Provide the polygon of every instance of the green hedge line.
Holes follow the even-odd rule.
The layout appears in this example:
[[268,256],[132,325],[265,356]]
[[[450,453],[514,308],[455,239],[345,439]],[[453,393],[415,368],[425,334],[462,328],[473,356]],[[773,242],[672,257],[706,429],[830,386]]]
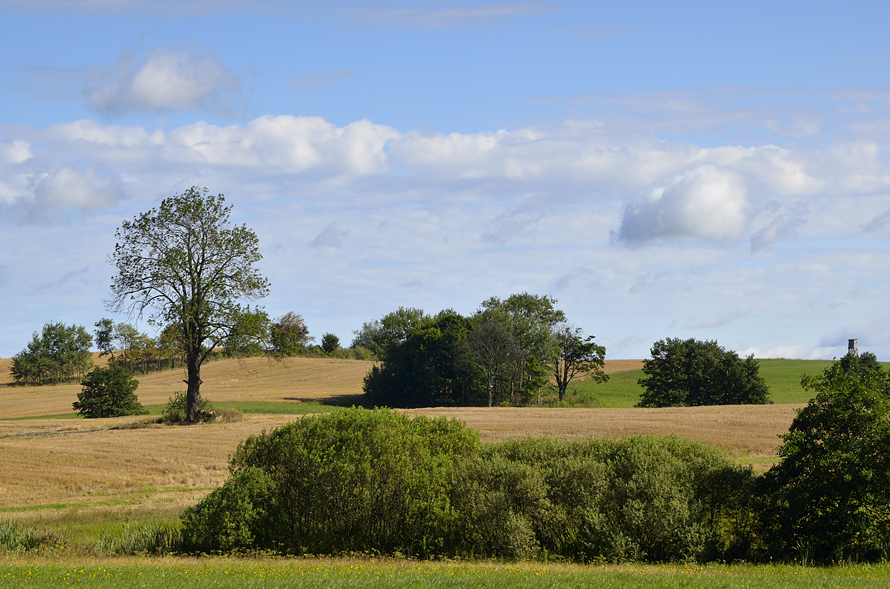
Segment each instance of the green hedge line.
[[202,552],[264,549],[293,554],[334,554],[347,552],[398,553],[424,557],[437,555],[512,558],[524,558],[547,554],[578,561],[673,561],[713,559],[738,549],[732,522],[742,519],[736,511],[751,472],[733,466],[727,457],[713,447],[672,437],[639,436],[616,440],[586,439],[574,441],[527,439],[482,446],[475,431],[455,420],[414,418],[388,410],[353,409],[316,417],[307,417],[267,433],[249,438],[235,451],[230,466],[232,476],[225,484],[183,514],[183,549]]

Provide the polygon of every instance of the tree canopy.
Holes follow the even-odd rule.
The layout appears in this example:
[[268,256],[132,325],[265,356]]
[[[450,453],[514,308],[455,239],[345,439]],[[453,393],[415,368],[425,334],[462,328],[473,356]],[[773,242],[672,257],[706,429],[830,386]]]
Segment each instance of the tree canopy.
[[87,374],[82,381],[82,390],[78,395],[78,401],[73,403],[73,408],[81,415],[86,418],[100,418],[144,414],[148,411],[139,403],[135,393],[139,382],[132,378],[130,372],[121,365],[114,364],[106,368],[97,367]]
[[[825,369],[821,374],[802,376],[802,387],[817,394],[796,416],[778,452],[781,461],[764,476],[766,510],[761,520],[768,523],[764,536],[769,540],[776,554],[789,553],[806,546],[814,561],[841,561],[852,555],[858,558],[880,559],[890,533],[890,375],[868,357],[863,364],[853,357],[846,357]],[[859,371],[848,368],[868,364],[869,370]]]
[[200,395],[200,367],[215,346],[222,346],[246,313],[262,311],[243,307],[240,301],[260,299],[268,293],[268,283],[255,266],[261,259],[256,233],[244,226],[230,223],[231,207],[226,205],[223,195],[211,196],[206,189],[192,188],[163,200],[159,206],[123,223],[116,233],[117,242],[109,260],[116,268],[111,287],[112,298],[108,304],[112,310],[142,317],[147,310],[150,314],[149,321],[160,326],[177,325],[187,367],[187,422],[193,422]]
[[764,380],[759,374],[759,366],[752,355],[743,360],[734,352],[726,350],[715,341],[669,338],[655,342],[651,350],[651,359],[644,360],[643,371],[647,376],[637,382],[645,388],[638,407],[659,407],[769,403],[769,392]]
[[45,324],[40,333],[34,332],[31,340],[24,349],[13,357],[10,372],[16,383],[42,385],[62,382],[77,378],[86,373],[92,365],[90,349],[92,338],[84,327],[75,325],[67,326],[60,322]]

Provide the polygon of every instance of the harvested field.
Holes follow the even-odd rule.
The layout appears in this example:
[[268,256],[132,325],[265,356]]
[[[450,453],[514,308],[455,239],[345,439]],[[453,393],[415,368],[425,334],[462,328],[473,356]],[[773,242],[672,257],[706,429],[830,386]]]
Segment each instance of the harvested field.
[[[279,362],[265,358],[248,358],[241,360],[225,360],[211,361],[202,367],[201,395],[212,401],[258,401],[295,402],[339,400],[362,394],[363,379],[374,363],[362,361],[321,358],[288,358]],[[13,385],[9,373],[10,359],[0,360],[0,419],[54,415],[73,412],[72,405],[81,389],[79,384],[64,384],[38,387]],[[185,371],[178,369],[135,376],[140,383],[136,393],[142,405],[164,405],[173,393],[185,389]]]
[[[14,421],[9,418],[36,417],[69,413],[80,387],[75,384],[40,387],[20,387],[9,384],[9,359],[0,361],[0,511],[11,517],[29,517],[62,509],[175,509],[192,503],[225,480],[229,456],[243,439],[298,418],[292,415],[245,415],[242,422],[176,428],[146,423],[144,417],[86,420],[31,419]],[[741,461],[762,470],[774,461],[776,448],[800,405],[770,405],[655,409],[477,408],[433,408],[410,411],[414,414],[456,417],[479,431],[483,442],[526,436],[576,437],[581,436],[622,436],[641,433],[672,434],[721,446]],[[368,362],[314,358],[293,358],[278,362],[262,358],[210,362],[204,366],[202,393],[213,401],[254,401],[301,402],[348,399],[361,394],[362,380],[372,364]],[[139,398],[144,405],[163,405],[173,392],[184,389],[182,370],[140,375]],[[642,360],[607,361],[606,370],[612,374],[640,370]]]
[[[0,512],[22,507],[55,506],[85,507],[124,503],[129,505],[192,504],[227,477],[227,461],[237,444],[249,435],[287,423],[295,417],[279,415],[248,415],[239,423],[173,427],[153,425],[136,429],[108,429],[139,421],[134,417],[99,420],[62,421],[52,420],[0,421]],[[786,431],[795,413],[792,405],[709,407],[677,409],[639,409],[435,408],[409,411],[413,414],[456,417],[479,431],[483,441],[496,441],[511,437],[534,436],[574,437],[590,435],[619,436],[641,433],[672,434],[721,446],[744,462],[763,466],[772,463],[779,440],[776,435]]]

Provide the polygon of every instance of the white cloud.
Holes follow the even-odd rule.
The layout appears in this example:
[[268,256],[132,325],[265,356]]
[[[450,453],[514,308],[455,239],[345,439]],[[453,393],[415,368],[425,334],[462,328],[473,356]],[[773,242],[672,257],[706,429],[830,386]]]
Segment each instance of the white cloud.
[[653,240],[691,237],[714,241],[734,241],[740,238],[747,227],[749,206],[746,197],[747,190],[744,180],[738,173],[711,165],[703,165],[686,173],[667,186],[654,190],[648,199],[626,207],[617,236],[620,241],[631,244],[647,242]]
[[118,181],[103,174],[92,168],[82,170],[65,167],[39,176],[34,187],[32,198],[21,198],[16,201],[17,208],[24,210],[27,217],[31,222],[47,223],[70,211],[79,211],[92,212],[106,209],[114,205],[123,198],[123,192]]
[[774,243],[782,241],[789,241],[797,239],[798,235],[798,228],[806,224],[806,219],[802,216],[786,213],[782,213],[770,222],[767,226],[753,234],[751,238],[751,248],[752,252],[760,251],[769,247]]
[[11,163],[15,164],[24,162],[32,157],[31,145],[27,142],[18,140],[7,143],[0,143],[0,163]]
[[126,55],[113,67],[96,67],[88,76],[84,94],[89,105],[102,114],[114,114],[131,111],[147,112],[182,111],[194,109],[229,112],[236,108],[241,99],[240,82],[214,55],[196,55],[187,50],[177,52],[163,48],[155,51],[143,61],[132,55]]

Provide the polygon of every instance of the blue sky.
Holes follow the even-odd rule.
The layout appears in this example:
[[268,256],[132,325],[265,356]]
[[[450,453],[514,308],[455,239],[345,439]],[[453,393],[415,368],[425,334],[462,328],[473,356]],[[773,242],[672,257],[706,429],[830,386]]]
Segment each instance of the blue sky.
[[238,219],[257,231],[273,293],[262,302],[273,317],[292,310],[305,316],[312,336],[331,331],[348,343],[354,329],[400,306],[471,313],[487,298],[525,291],[554,296],[571,321],[607,345],[607,358],[645,358],[653,341],[666,337],[712,339],[743,354],[808,358],[842,355],[848,337],[890,361],[890,314],[885,303],[890,222],[890,43],[884,30],[890,8],[879,2],[673,2],[269,2],[113,0],[0,0],[0,357],[11,357],[47,320],[91,325],[104,315],[112,268],[106,262],[119,223],[196,184],[226,195]]

